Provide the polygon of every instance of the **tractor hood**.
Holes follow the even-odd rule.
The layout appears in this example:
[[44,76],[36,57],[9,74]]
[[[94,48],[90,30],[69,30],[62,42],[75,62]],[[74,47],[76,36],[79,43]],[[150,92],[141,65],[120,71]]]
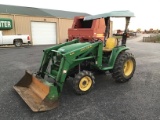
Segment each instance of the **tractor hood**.
[[63,54],[70,52],[77,49],[82,48],[86,46],[92,44],[88,42],[84,42],[86,43],[77,43],[65,46],[58,49],[58,53],[59,52]]

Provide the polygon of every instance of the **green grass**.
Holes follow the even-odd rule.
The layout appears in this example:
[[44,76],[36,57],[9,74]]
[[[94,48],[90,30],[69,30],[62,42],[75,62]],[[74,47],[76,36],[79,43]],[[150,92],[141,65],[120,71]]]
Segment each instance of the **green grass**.
[[[148,42],[160,42],[160,35],[150,36],[150,37],[148,37],[148,39],[149,41]],[[146,41],[147,42],[147,41]]]
[[160,42],[160,35],[157,36],[157,41]]

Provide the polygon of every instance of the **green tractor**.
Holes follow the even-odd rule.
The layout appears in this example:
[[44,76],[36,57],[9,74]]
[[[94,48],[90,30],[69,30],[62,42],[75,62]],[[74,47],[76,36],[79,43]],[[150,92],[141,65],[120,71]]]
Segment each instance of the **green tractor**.
[[[134,16],[133,12],[127,11],[115,11],[107,13],[93,16],[84,17],[84,20],[91,20],[95,19],[104,18],[105,20],[106,26],[109,26],[110,22],[110,17],[126,17],[126,24],[121,44],[116,40],[118,39],[109,36],[109,27],[106,27],[105,33],[105,37],[104,42],[101,40],[97,40],[89,42],[79,42],[78,38],[71,41],[61,44],[56,45],[47,49],[43,50],[44,53],[40,67],[37,73],[33,74],[27,71],[20,81],[13,87],[17,92],[28,105],[34,112],[50,110],[58,106],[59,102],[58,101],[62,92],[63,88],[65,82],[68,77],[73,77],[73,88],[75,92],[80,95],[86,94],[91,91],[95,83],[95,79],[94,75],[95,71],[102,72],[109,71],[112,75],[116,82],[123,83],[129,81],[133,76],[135,70],[136,64],[134,56],[130,53],[126,51],[130,49],[126,45],[127,33],[127,29],[129,24],[130,18]],[[52,82],[47,79],[51,78]]]

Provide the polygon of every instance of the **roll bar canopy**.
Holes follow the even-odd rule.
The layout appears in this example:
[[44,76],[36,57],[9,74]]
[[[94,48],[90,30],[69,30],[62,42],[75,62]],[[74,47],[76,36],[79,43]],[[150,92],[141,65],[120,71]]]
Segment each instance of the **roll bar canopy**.
[[105,22],[105,25],[109,27],[106,27],[104,34],[104,46],[106,46],[106,43],[108,37],[109,39],[110,25],[110,17],[119,17],[117,18],[125,17],[126,19],[125,29],[123,34],[122,37],[122,45],[126,45],[127,35],[127,31],[131,16],[132,17],[134,17],[134,13],[128,10],[124,10],[126,11],[114,11],[110,12],[97,15],[88,16],[84,17],[84,21],[97,19],[104,18]]
[[106,13],[96,15],[88,16],[84,17],[84,21],[97,19],[111,17],[134,17],[134,13],[128,10],[124,10],[126,11],[114,11]]

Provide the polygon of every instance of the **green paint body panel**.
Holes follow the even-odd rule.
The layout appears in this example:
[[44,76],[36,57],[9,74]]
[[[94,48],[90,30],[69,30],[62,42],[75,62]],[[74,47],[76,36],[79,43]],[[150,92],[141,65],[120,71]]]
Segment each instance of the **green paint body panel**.
[[49,93],[46,97],[47,99],[52,100],[58,100],[59,95],[57,89],[57,87],[52,84],[54,83],[51,83],[45,80],[42,80],[45,85],[49,86],[50,90],[49,88]]
[[85,43],[81,43],[73,44],[62,47],[58,49],[59,52],[64,53],[70,52],[76,49],[81,48],[84,46],[91,44],[92,43],[87,42]]
[[120,47],[113,48],[111,55],[109,60],[108,65],[107,67],[102,67],[101,71],[102,70],[104,70],[104,71],[113,69],[114,65],[119,54],[124,51],[129,50],[129,48],[124,46],[118,46]]
[[13,28],[12,21],[12,19],[6,18],[0,18],[0,30],[9,30]]
[[[99,41],[99,42],[90,43],[90,42],[83,43],[79,43],[79,42],[76,38],[75,40],[61,44],[59,44],[44,50],[44,54],[38,74],[39,75],[43,78],[46,76],[48,76],[54,79],[54,85],[52,82],[51,85],[46,82],[50,87],[50,92],[47,97],[49,99],[58,99],[62,91],[64,83],[69,72],[84,61],[87,60],[87,61],[92,60],[94,65],[93,65],[95,69],[97,69],[105,71],[112,69],[113,69],[115,61],[120,53],[121,52],[128,49],[127,47],[123,46],[119,46],[113,49],[111,53],[110,58],[106,61],[108,61],[108,66],[106,67],[103,66],[103,62],[102,62],[104,58],[103,55],[103,43]],[[48,73],[47,70],[47,69],[50,62],[52,62],[51,69]]]

